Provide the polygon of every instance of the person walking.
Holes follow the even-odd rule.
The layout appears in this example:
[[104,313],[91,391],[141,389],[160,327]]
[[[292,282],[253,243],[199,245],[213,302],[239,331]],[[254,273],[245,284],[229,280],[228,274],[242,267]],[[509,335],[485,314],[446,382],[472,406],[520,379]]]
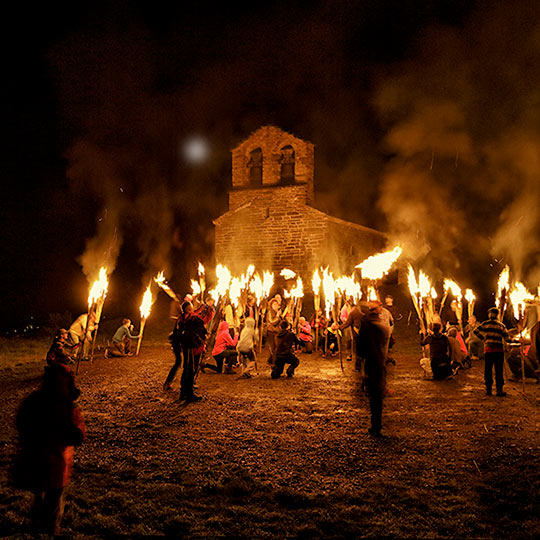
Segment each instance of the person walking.
[[370,301],[368,305],[369,311],[362,319],[356,342],[357,352],[364,360],[364,369],[365,377],[363,383],[369,397],[371,425],[367,432],[374,436],[381,436],[383,401],[386,391],[386,363],[391,329],[386,319],[382,314],[383,307],[380,301]]
[[493,374],[494,369],[495,375],[496,395],[502,397],[507,395],[503,390],[504,384],[503,368],[504,362],[504,342],[510,337],[505,325],[498,320],[499,314],[499,308],[493,307],[488,310],[488,319],[480,324],[474,331],[474,334],[484,342],[484,353],[485,361],[484,378],[486,390],[486,395],[492,396]]

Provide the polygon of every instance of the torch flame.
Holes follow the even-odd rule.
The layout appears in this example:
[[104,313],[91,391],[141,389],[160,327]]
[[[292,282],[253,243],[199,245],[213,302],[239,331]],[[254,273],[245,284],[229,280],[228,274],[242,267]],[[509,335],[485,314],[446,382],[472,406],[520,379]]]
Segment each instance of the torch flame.
[[108,288],[108,282],[106,269],[104,267],[100,267],[98,279],[94,281],[92,285],[89,294],[88,301],[89,309],[99,299],[105,298]]
[[415,274],[413,267],[409,264],[408,267],[408,284],[409,290],[411,295],[414,296],[420,292],[420,290]]
[[418,290],[422,298],[426,298],[431,296],[431,292],[432,286],[429,278],[421,269],[419,272],[418,286]]
[[476,300],[476,297],[473,292],[472,289],[466,289],[465,294],[464,296],[467,301],[467,302],[471,303]]
[[320,294],[321,280],[318,269],[316,269],[313,274],[312,283],[312,289],[314,294],[318,296]]
[[255,274],[250,282],[249,287],[250,292],[254,294],[258,304],[260,304],[263,297],[263,282],[259,274]]
[[140,307],[140,313],[142,319],[147,319],[150,313],[153,302],[150,283],[144,294]]
[[274,275],[272,272],[266,271],[263,274],[263,295],[264,297],[268,297],[270,293],[270,291],[274,283]]
[[374,280],[381,279],[390,269],[400,256],[402,253],[402,247],[396,246],[393,250],[371,256],[355,267],[357,268],[361,268],[362,278]]
[[200,276],[204,276],[205,274],[205,269],[201,262],[199,262],[198,265],[198,275]]
[[461,289],[459,285],[453,281],[449,279],[445,279],[444,282],[444,289],[446,290],[450,290],[455,298],[459,301],[461,301],[462,297],[462,293]]
[[280,275],[284,277],[286,279],[293,279],[296,277],[296,273],[289,269],[285,268],[281,270]]
[[351,297],[356,298],[354,299],[359,300],[361,295],[361,288],[360,284],[355,281],[353,276],[342,276],[336,279],[336,285],[338,290],[348,298]]
[[304,296],[303,287],[303,282],[302,280],[299,276],[297,279],[296,285],[291,289],[290,293],[293,298],[301,298]]
[[190,283],[192,290],[193,295],[195,296],[200,294],[201,293],[201,289],[200,284],[199,282],[192,279]]
[[337,288],[332,273],[328,271],[328,267],[323,270],[323,275],[322,282],[325,299],[325,309],[327,318],[330,318],[330,313],[334,305],[335,301],[335,296]]
[[229,296],[232,304],[235,308],[239,306],[239,301],[242,291],[243,287],[243,283],[242,279],[235,277],[234,276],[230,282],[229,292]]
[[503,291],[508,291],[510,284],[510,270],[508,265],[506,265],[501,272],[499,276],[497,290],[497,294],[495,302],[497,307],[501,308],[500,304],[502,297]]
[[532,296],[526,288],[521,282],[516,282],[512,290],[509,294],[510,301],[512,305],[514,316],[519,321],[524,312],[525,304],[526,300],[533,300]]

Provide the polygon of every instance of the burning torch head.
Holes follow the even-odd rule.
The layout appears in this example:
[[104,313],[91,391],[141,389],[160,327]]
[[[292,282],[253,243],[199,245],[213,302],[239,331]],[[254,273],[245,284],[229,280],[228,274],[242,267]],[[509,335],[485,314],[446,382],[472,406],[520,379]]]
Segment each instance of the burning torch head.
[[494,319],[498,318],[499,314],[499,309],[496,307],[490,307],[488,311],[488,316],[490,319]]

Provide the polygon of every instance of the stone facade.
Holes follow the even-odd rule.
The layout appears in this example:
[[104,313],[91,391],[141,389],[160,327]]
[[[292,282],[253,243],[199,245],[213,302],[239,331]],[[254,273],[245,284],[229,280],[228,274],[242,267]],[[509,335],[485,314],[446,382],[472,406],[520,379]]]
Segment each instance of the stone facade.
[[355,265],[370,255],[386,248],[386,236],[380,232],[330,216],[310,206],[314,195],[313,177],[314,167],[314,149],[312,144],[301,140],[270,125],[259,129],[233,151],[233,189],[229,194],[229,211],[215,220],[215,248],[216,262],[224,264],[234,273],[244,272],[248,264],[254,264],[259,271],[267,270],[278,271],[284,268],[290,268],[309,280],[313,270],[321,265],[328,266],[336,273],[351,273]]

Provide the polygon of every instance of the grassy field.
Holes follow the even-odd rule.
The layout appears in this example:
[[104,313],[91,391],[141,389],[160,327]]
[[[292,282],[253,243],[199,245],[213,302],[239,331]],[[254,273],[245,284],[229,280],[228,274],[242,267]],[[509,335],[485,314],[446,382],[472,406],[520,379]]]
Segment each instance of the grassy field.
[[[259,360],[259,378],[239,381],[234,375],[201,374],[197,382],[204,401],[186,406],[178,402],[178,380],[174,392],[165,393],[160,389],[173,360],[166,342],[168,325],[148,332],[139,358],[105,359],[98,355],[93,363],[81,364],[78,379],[82,392],[80,400],[88,431],[87,441],[76,451],[76,464],[68,493],[63,532],[79,537],[156,535],[194,537],[208,536],[326,538],[336,537],[463,538],[532,538],[540,535],[538,421],[539,385],[508,382],[506,399],[484,396],[481,362],[449,381],[438,383],[424,379],[418,365],[419,352],[415,332],[403,327],[394,353],[398,365],[390,369],[391,396],[385,400],[383,440],[368,436],[368,405],[351,364],[345,361],[343,373],[338,358],[326,359],[303,354],[295,378],[271,381],[264,351]],[[8,476],[17,441],[12,419],[21,400],[38,385],[48,341],[34,342],[17,340],[0,342],[1,450],[0,531],[3,536],[28,534],[31,494],[9,488]]]

